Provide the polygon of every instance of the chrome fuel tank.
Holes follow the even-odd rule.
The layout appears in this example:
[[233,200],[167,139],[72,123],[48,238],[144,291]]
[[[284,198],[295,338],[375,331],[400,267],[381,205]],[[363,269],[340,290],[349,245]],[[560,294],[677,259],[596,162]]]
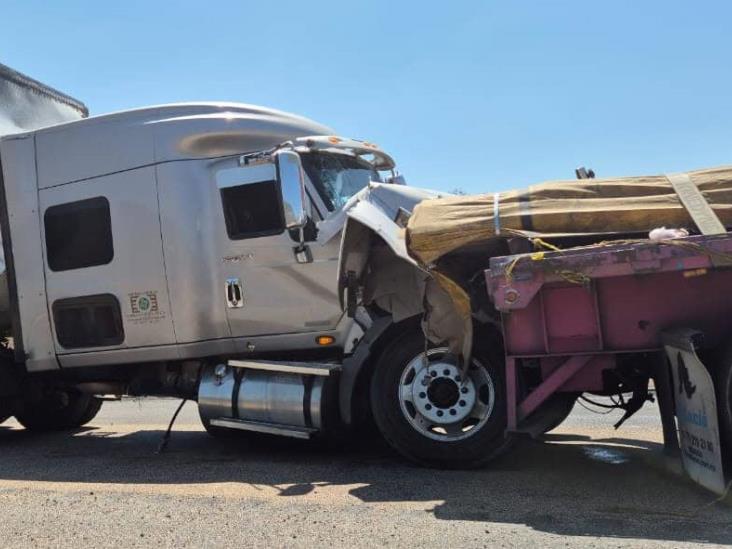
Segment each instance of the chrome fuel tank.
[[[279,367],[288,368],[274,363],[259,363],[248,361],[253,367],[239,367],[222,364],[206,367],[202,374],[198,396],[199,412],[203,422],[214,422],[218,420],[237,420],[237,428],[269,432],[262,429],[246,429],[247,424],[267,425],[315,432],[323,429],[325,416],[327,375],[303,373],[297,370],[293,371],[273,370]],[[274,367],[262,370],[261,365]]]

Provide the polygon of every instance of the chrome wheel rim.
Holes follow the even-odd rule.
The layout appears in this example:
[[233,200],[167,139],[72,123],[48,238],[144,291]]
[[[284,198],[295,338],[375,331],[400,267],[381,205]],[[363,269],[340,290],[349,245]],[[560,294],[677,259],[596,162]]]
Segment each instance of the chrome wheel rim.
[[399,402],[402,413],[412,427],[421,434],[432,439],[446,442],[466,439],[479,431],[492,415],[495,403],[495,386],[489,373],[479,361],[473,360],[464,377],[446,348],[435,348],[419,354],[406,365],[400,377],[399,392]]

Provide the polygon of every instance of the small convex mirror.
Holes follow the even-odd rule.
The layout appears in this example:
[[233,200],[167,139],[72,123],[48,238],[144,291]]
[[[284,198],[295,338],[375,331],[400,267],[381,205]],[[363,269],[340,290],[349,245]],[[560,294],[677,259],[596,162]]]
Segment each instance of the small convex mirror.
[[299,155],[292,151],[281,151],[276,155],[277,159],[278,174],[281,191],[286,229],[302,228],[306,223],[304,177]]

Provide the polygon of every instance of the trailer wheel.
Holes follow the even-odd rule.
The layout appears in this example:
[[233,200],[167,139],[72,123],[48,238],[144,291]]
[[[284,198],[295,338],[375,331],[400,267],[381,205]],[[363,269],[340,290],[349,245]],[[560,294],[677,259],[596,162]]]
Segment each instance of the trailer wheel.
[[425,360],[424,335],[418,330],[412,330],[397,338],[384,350],[376,366],[372,380],[371,404],[375,421],[386,441],[403,456],[421,465],[444,468],[475,468],[485,465],[510,447],[513,437],[506,435],[506,402],[502,360],[479,348],[464,380],[455,361],[444,347],[428,349]]
[[[720,436],[723,448],[723,456],[732,456],[732,348],[725,353],[722,354],[722,358],[715,369],[715,384],[719,423]],[[732,463],[728,463],[727,466],[732,467]],[[722,458],[728,461],[731,458]]]
[[570,414],[579,396],[577,393],[555,393],[534,412],[522,421],[522,430],[531,433],[533,437],[545,434],[559,427]]
[[15,416],[19,423],[28,430],[41,432],[66,430],[80,427],[93,420],[101,408],[102,400],[91,395],[74,392],[54,393],[53,398],[27,405],[25,410]]

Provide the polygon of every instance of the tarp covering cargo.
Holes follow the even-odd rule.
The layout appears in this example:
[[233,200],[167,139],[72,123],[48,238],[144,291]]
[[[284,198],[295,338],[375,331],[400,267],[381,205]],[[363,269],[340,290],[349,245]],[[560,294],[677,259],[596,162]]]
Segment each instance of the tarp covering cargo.
[[83,118],[88,115],[88,110],[83,103],[8,67],[0,63],[0,135],[4,135],[37,129],[43,127]]
[[[646,233],[657,227],[695,228],[690,216],[682,205],[669,180],[664,176],[650,176],[560,181],[551,181],[532,186],[524,190],[469,196],[453,196],[422,201],[415,209],[409,220],[407,228],[407,246],[410,255],[423,265],[432,266],[442,256],[469,245],[479,245],[497,237],[515,236],[514,230],[544,236],[574,234],[626,233]],[[732,226],[732,166],[687,172],[725,226]]]
[[[87,107],[79,101],[6,66],[0,63],[0,137],[84,118],[88,115]],[[5,269],[4,253],[0,240],[0,330],[9,325],[9,298],[7,276]],[[0,168],[2,163],[0,158]]]

